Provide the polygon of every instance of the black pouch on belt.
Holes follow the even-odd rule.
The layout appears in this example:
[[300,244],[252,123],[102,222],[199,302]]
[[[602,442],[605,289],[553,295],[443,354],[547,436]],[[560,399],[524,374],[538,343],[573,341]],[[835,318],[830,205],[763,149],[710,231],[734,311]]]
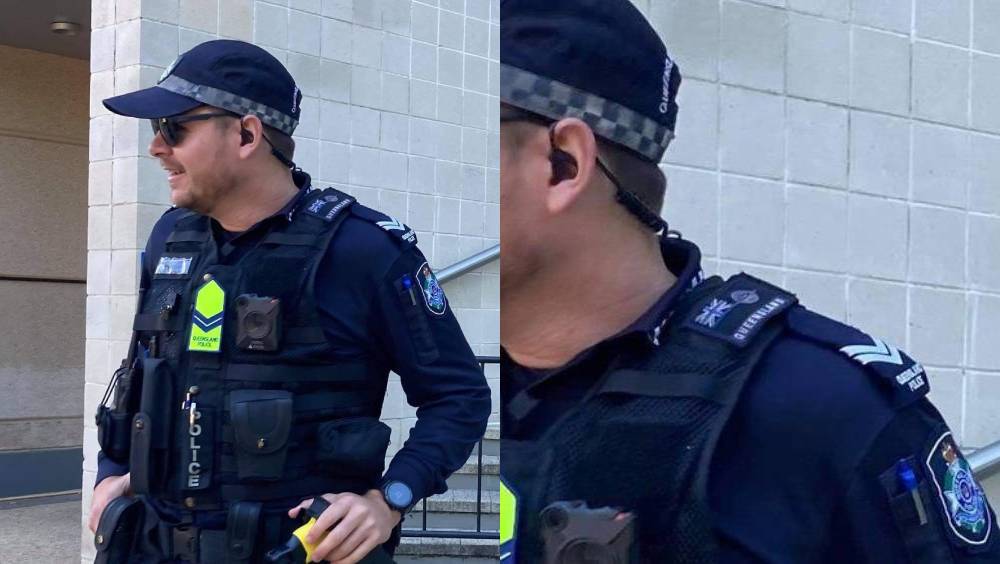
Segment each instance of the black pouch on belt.
[[169,468],[170,434],[172,427],[172,418],[176,409],[173,378],[166,364],[162,359],[144,359],[143,374],[143,383],[140,412],[133,417],[131,439],[132,445],[130,459],[131,484],[135,493],[144,494],[163,489],[166,477],[165,472]]
[[144,506],[138,498],[121,496],[110,501],[103,511],[95,536],[95,545],[97,552],[94,564],[126,564],[130,555],[133,551],[141,525]]
[[255,542],[259,535],[262,504],[257,502],[249,502],[244,501],[233,503],[230,507],[227,518],[226,539],[226,564],[249,564],[255,548]]

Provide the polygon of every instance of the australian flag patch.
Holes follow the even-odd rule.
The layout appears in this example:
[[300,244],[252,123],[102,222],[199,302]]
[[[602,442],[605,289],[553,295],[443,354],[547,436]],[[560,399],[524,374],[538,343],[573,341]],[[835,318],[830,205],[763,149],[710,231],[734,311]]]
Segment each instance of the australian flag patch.
[[777,287],[749,275],[743,273],[731,278],[717,290],[705,301],[693,310],[682,326],[713,337],[719,338],[740,347],[745,346],[766,324],[770,320],[798,302],[795,296]]

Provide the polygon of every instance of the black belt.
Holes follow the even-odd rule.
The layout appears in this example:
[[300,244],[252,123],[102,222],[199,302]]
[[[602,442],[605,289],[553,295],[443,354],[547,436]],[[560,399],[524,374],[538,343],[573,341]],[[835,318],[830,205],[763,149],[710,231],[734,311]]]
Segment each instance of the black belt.
[[265,545],[276,544],[281,535],[285,533],[282,529],[282,518],[287,518],[282,514],[273,514],[269,517],[264,517],[261,513],[261,503],[241,502],[231,505],[228,515],[226,529],[207,529],[188,524],[168,524],[161,521],[157,526],[163,555],[169,559],[179,559],[187,562],[200,564],[229,563],[250,563],[253,555],[256,544],[260,543],[259,549],[261,554],[270,547]]
[[160,523],[160,538],[164,541],[164,553],[168,558],[179,559],[193,563],[226,562],[226,531],[202,529],[191,525],[183,525],[177,526]]

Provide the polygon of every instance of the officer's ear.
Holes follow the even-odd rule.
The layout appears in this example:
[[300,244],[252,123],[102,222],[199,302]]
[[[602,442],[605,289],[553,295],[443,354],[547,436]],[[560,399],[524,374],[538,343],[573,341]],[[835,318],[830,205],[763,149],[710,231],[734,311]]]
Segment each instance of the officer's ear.
[[247,115],[240,118],[239,125],[239,149],[240,157],[244,159],[249,158],[261,143],[266,143],[263,137],[263,125],[260,119],[255,115]]
[[568,208],[584,194],[594,175],[597,152],[597,143],[592,130],[586,123],[577,118],[567,118],[551,124],[549,129],[551,174],[547,201],[549,212],[558,213]]

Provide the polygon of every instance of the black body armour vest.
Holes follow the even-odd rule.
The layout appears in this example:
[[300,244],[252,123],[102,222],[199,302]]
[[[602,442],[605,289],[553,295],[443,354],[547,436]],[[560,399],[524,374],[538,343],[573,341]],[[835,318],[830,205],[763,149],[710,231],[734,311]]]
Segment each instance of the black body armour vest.
[[386,369],[365,361],[340,359],[333,354],[320,325],[314,291],[317,266],[355,201],[349,196],[330,188],[306,193],[288,222],[275,222],[259,243],[232,264],[225,263],[229,243],[219,248],[212,236],[210,218],[190,212],[178,219],[135,318],[134,328],[151,353],[144,361],[141,409],[133,421],[130,466],[135,492],[193,509],[221,508],[236,500],[263,501],[266,507],[287,507],[288,500],[322,492],[352,491],[360,494],[377,484],[383,469],[390,429],[379,421]]
[[[680,298],[679,304],[661,329],[656,348],[630,347],[615,355],[605,373],[583,401],[560,419],[536,441],[502,440],[503,478],[516,500],[515,537],[510,545],[501,547],[501,554],[512,552],[517,563],[539,563],[545,561],[540,511],[555,501],[585,501],[590,508],[614,507],[634,514],[640,563],[714,563],[716,545],[707,503],[707,486],[709,467],[717,441],[750,374],[766,349],[784,330],[780,318],[797,300],[793,295],[750,276],[738,275],[725,282],[717,277],[709,278]],[[515,422],[540,405],[524,391],[507,406]]]

